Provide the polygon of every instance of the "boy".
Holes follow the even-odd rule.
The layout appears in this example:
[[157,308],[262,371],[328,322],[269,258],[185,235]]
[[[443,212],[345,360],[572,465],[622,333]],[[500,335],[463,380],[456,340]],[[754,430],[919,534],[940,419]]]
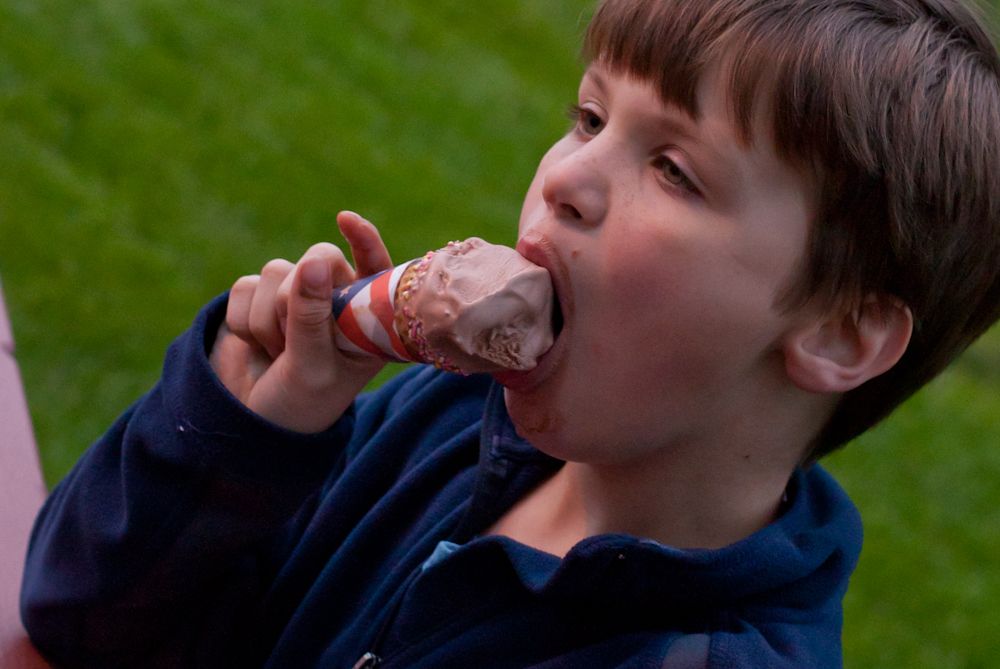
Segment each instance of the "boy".
[[337,218],[357,264],[355,272],[335,247],[317,244],[297,263],[273,261],[210,305],[169,351],[162,382],[123,417],[53,493],[35,529],[24,585],[24,621],[37,644],[61,663],[84,666],[455,667],[839,667],[841,600],[861,545],[855,508],[815,460],[877,421],[943,367],[999,315],[1000,60],[969,10],[944,0],[606,0],[591,21],[574,128],[544,156],[524,201],[517,249],[552,274],[563,322],[552,350],[530,372],[466,378],[429,369],[407,371],[375,394],[354,398],[379,364],[343,356],[332,345],[329,299],[334,287],[392,265],[374,227],[353,213]]

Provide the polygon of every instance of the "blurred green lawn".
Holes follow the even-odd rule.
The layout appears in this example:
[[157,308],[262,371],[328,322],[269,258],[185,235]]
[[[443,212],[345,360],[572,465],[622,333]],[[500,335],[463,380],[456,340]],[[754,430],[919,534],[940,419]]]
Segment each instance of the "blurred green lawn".
[[[215,2],[188,0],[0,0],[0,265],[47,480],[53,485],[112,420],[157,379],[163,351],[205,301],[273,256],[295,257],[316,240],[339,241],[333,217],[342,207],[358,210],[379,224],[396,259],[410,258],[454,238],[475,234],[512,244],[520,202],[541,153],[567,126],[562,110],[575,97],[578,43],[591,0],[495,0],[491,2],[394,0]],[[881,427],[827,461],[861,508],[866,522],[866,548],[846,602],[845,650],[847,667],[1000,667],[1000,567],[1000,332],[996,329]]]

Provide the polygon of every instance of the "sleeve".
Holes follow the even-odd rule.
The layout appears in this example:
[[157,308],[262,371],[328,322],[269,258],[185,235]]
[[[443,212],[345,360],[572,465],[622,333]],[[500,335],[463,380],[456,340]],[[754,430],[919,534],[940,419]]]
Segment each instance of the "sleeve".
[[70,474],[56,487],[41,511],[32,532],[21,594],[22,619],[34,643],[59,666],[243,666],[237,657],[252,655],[252,640],[246,639],[255,608],[274,573],[267,556],[274,553],[270,544],[324,482],[344,467],[344,451],[355,421],[353,408],[325,433],[310,435],[289,432],[250,412],[224,388],[211,369],[207,354],[226,309],[223,295],[201,311],[193,327],[170,346],[160,382],[124,414],[99,441],[90,447]]

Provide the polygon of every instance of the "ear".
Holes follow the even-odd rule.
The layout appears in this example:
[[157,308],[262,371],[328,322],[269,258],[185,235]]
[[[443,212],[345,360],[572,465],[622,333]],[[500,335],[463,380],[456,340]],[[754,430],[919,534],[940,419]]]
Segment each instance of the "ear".
[[853,389],[888,370],[899,361],[908,346],[913,326],[912,314],[909,308],[895,297],[873,295],[866,298],[857,310],[847,313],[839,308],[791,332],[784,342],[783,350],[787,375],[795,385],[806,391],[820,393],[842,393]]

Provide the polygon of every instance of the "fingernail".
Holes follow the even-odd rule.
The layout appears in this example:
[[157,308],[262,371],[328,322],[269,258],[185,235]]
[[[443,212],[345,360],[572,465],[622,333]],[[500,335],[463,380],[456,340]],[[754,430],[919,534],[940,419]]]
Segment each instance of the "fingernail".
[[326,298],[326,294],[329,290],[330,276],[330,270],[327,262],[319,258],[313,258],[304,261],[300,270],[301,280],[301,288],[303,293],[309,296],[320,298]]

